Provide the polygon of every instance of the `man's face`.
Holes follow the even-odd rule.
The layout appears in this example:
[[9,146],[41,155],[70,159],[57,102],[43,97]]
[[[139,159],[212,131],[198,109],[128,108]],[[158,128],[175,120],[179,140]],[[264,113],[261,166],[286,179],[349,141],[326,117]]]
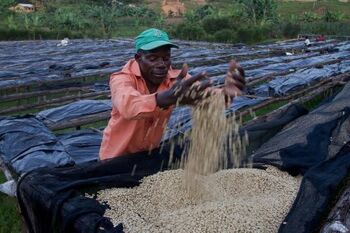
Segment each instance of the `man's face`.
[[157,87],[164,81],[166,77],[171,64],[171,50],[169,46],[163,46],[153,50],[140,52],[135,55],[136,60],[139,64],[142,76],[146,81],[149,84],[153,85]]

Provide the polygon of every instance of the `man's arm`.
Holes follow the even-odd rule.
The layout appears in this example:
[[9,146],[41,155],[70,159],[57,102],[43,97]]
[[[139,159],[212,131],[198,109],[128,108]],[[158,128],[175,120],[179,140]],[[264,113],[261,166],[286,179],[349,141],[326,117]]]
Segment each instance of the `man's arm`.
[[145,118],[152,117],[154,112],[157,108],[156,97],[156,93],[152,94],[142,94],[134,87],[133,83],[126,74],[117,74],[119,75],[112,76],[110,82],[111,95],[113,107],[117,109],[123,117],[130,120],[135,119]]

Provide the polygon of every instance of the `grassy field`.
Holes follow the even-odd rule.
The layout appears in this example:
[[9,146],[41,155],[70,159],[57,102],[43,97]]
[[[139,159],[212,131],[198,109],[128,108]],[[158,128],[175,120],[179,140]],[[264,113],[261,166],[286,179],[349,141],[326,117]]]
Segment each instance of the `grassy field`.
[[327,1],[306,2],[292,1],[278,1],[278,13],[281,17],[285,17],[287,18],[291,16],[292,15],[296,15],[300,16],[305,12],[313,12],[319,15],[322,15],[326,9],[331,10],[329,11],[334,11],[343,13],[346,19],[350,21],[350,3],[338,2],[340,1],[334,0],[329,0]]
[[[16,199],[0,193],[0,233],[20,233],[21,231],[21,226],[20,217],[18,213],[17,208]],[[1,183],[7,180],[6,179],[2,172],[0,172],[0,183]]]
[[[296,15],[301,16],[305,12],[312,12],[317,14],[322,15],[326,9],[333,11],[337,11],[343,13],[346,19],[350,20],[350,2],[346,3],[335,0],[329,0],[312,2],[292,1],[285,1],[277,0],[277,13],[283,18],[288,18],[292,15]],[[234,1],[230,0],[210,1],[210,0],[208,2],[224,12],[233,11]],[[194,4],[189,4],[190,8],[194,8]],[[182,1],[186,4],[187,1]]]

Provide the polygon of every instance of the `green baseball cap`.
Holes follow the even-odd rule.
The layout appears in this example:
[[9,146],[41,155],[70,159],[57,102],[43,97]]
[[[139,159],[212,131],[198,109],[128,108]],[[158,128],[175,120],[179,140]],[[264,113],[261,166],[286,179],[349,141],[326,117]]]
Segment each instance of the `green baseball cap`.
[[169,45],[171,47],[179,48],[179,47],[171,42],[169,38],[167,33],[158,29],[152,28],[151,28],[144,31],[138,35],[135,39],[135,45],[136,51],[141,50],[139,49],[146,50],[151,50],[165,45]]

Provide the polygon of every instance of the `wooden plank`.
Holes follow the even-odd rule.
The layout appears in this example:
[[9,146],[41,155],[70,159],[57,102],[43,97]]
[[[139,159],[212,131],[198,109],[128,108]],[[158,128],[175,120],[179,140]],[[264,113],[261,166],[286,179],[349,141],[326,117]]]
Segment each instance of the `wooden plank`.
[[102,112],[95,114],[88,115],[73,119],[64,121],[64,122],[53,123],[48,121],[44,121],[44,122],[49,129],[52,130],[57,130],[69,128],[76,127],[88,124],[93,123],[104,120],[108,120],[110,117],[110,115],[111,111],[104,111],[106,112]]

